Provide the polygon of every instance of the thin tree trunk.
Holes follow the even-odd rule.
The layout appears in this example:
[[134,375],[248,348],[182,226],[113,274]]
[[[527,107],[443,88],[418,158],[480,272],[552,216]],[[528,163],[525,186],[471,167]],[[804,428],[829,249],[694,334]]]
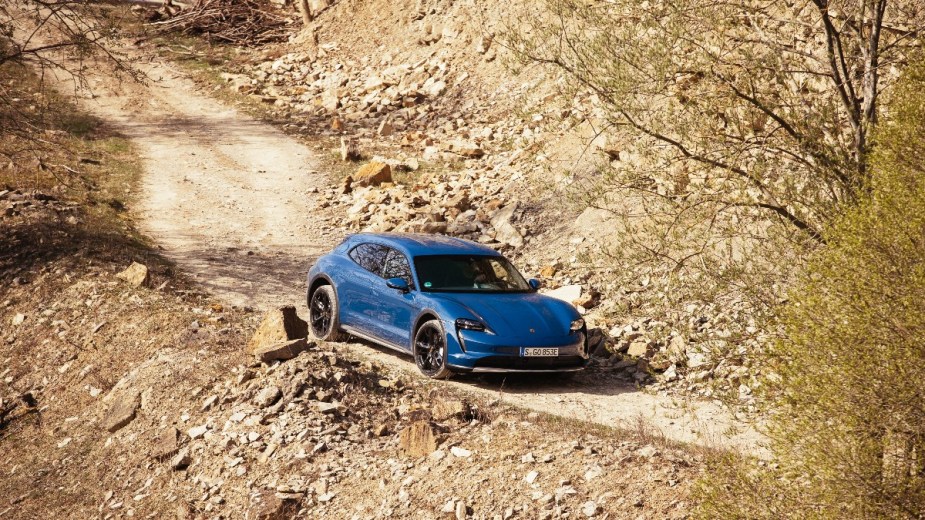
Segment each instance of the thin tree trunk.
[[301,13],[304,26],[308,26],[313,20],[313,15],[308,0],[299,0],[299,8]]

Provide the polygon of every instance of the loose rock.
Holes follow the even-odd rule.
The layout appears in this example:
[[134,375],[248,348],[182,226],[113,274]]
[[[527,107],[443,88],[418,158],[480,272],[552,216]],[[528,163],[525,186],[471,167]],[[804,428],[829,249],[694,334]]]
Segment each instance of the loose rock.
[[248,343],[247,348],[248,353],[254,354],[257,349],[307,337],[308,331],[308,324],[298,316],[294,306],[285,306],[278,309],[268,312],[255,333]]
[[139,394],[136,393],[126,396],[117,397],[115,401],[110,407],[103,421],[104,428],[112,434],[128,424],[135,418],[137,410],[140,405],[140,401]]
[[275,344],[267,344],[255,349],[254,352],[255,357],[262,362],[267,363],[274,361],[286,361],[294,358],[304,352],[315,346],[315,342],[308,342],[305,337],[293,340]]
[[467,449],[455,446],[453,446],[450,451],[455,456],[461,458],[467,458],[471,456],[472,452]]
[[583,504],[582,508],[582,512],[585,516],[590,518],[595,516],[599,513],[600,509],[596,502],[592,501],[588,501]]
[[158,436],[151,451],[152,458],[159,460],[164,460],[177,454],[179,449],[179,432],[175,427],[170,427],[163,430]]
[[435,429],[429,421],[417,421],[412,423],[400,433],[399,445],[403,452],[412,457],[418,457],[425,456],[433,452],[437,449],[437,441]]
[[495,229],[495,239],[502,243],[518,248],[524,245],[524,239],[521,233],[516,229],[512,223],[513,215],[517,208],[517,204],[511,204],[497,211],[491,220],[492,227]]
[[363,186],[372,186],[379,185],[385,182],[392,182],[391,167],[385,163],[377,161],[373,161],[361,167],[353,177],[354,183]]
[[182,470],[186,468],[190,465],[191,461],[187,448],[184,448],[172,458],[169,464],[171,469],[176,470]]
[[432,408],[432,418],[437,421],[445,421],[454,418],[463,419],[469,414],[470,410],[468,404],[460,400],[440,400],[435,403]]
[[298,514],[299,506],[298,501],[291,497],[284,495],[280,498],[280,493],[276,493],[271,491],[262,491],[252,496],[248,513],[248,517],[257,520],[287,520],[294,517]]
[[149,282],[149,270],[145,265],[135,262],[133,262],[128,268],[116,275],[116,277],[125,281],[135,287],[146,286]]
[[282,396],[281,390],[275,386],[269,386],[260,391],[254,399],[254,404],[261,408],[266,408],[276,403]]

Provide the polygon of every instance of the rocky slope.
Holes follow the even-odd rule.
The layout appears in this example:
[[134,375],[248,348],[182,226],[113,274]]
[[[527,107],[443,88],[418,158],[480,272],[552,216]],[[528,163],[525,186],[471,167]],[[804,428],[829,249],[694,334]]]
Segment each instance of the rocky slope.
[[[671,444],[645,427],[631,433],[564,421],[392,372],[339,345],[311,344],[290,330],[281,334],[250,309],[231,306],[200,292],[133,229],[120,199],[135,192],[137,179],[109,187],[109,155],[80,161],[81,181],[68,189],[36,190],[24,182],[0,191],[0,518],[163,518],[328,518],[684,518],[690,515],[692,486],[709,454],[701,449]],[[256,65],[227,78],[234,91],[253,94],[309,137],[322,137],[338,179],[318,194],[346,215],[341,223],[352,228],[443,230],[495,245],[544,278],[564,298],[578,303],[597,327],[594,343],[600,365],[640,384],[710,372],[710,363],[696,364],[697,345],[720,334],[722,319],[703,309],[684,310],[697,319],[670,324],[644,319],[613,318],[612,302],[630,293],[613,290],[577,260],[589,243],[569,230],[577,211],[559,207],[554,196],[525,197],[545,168],[535,140],[558,122],[551,107],[527,115],[513,108],[532,99],[531,89],[504,75],[493,40],[477,31],[481,6],[466,2],[396,3],[341,1],[318,17],[318,47],[261,50]],[[355,31],[355,19],[376,14],[390,30]],[[12,165],[22,179],[48,175],[43,169]],[[382,158],[363,175],[357,171],[377,154]],[[342,144],[347,156],[360,154],[361,161],[340,161]],[[343,35],[344,47],[330,46],[334,34]],[[395,38],[413,26],[413,41]]]
[[[702,455],[646,437],[566,423],[449,392],[445,386],[391,374],[332,345],[286,341],[281,348],[271,319],[254,338],[249,355],[244,346],[261,320],[258,314],[227,307],[191,291],[164,267],[127,266],[125,258],[84,239],[79,226],[85,215],[81,206],[44,200],[42,195],[21,194],[15,211],[3,219],[3,370],[0,374],[0,400],[17,404],[0,425],[2,484],[1,518],[77,517],[286,518],[293,516],[341,518],[386,518],[408,516],[471,518],[687,517],[689,487],[702,463]],[[43,238],[68,254],[53,258],[38,255],[33,223],[61,223]],[[41,259],[41,267],[29,268],[28,258]]]
[[[529,68],[512,74],[510,54],[497,42],[517,4],[457,2],[341,2],[316,2],[314,23],[286,44],[248,52],[222,76],[229,89],[263,105],[272,117],[322,151],[333,179],[321,205],[343,215],[333,223],[351,231],[403,231],[445,233],[486,243],[512,256],[528,276],[535,276],[576,304],[597,333],[596,352],[604,365],[658,391],[728,399],[754,412],[753,393],[757,384],[744,354],[764,340],[743,304],[733,296],[723,301],[676,301],[665,283],[642,273],[632,278],[633,266],[609,265],[600,248],[618,231],[605,212],[571,202],[570,191],[575,174],[616,153],[591,131],[597,114],[593,96],[579,95],[567,104],[553,93],[555,81]],[[357,20],[364,20],[364,30],[357,31]]]

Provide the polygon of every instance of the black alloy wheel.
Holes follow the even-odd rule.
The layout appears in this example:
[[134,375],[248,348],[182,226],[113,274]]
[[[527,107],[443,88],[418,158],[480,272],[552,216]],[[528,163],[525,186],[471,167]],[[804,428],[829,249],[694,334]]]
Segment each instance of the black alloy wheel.
[[413,352],[416,364],[421,372],[428,377],[438,379],[446,378],[453,374],[447,366],[447,346],[444,328],[439,320],[434,319],[426,322],[420,326],[415,335]]
[[338,341],[342,339],[344,335],[339,331],[339,322],[337,318],[337,304],[336,295],[332,286],[325,285],[317,288],[313,294],[309,303],[309,321],[311,330],[314,337],[320,340],[327,341]]

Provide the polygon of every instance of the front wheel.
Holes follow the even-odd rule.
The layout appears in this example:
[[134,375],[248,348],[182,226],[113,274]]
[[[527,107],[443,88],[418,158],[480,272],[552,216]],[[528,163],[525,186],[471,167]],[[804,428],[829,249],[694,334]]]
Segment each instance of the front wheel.
[[447,364],[447,347],[445,331],[440,321],[435,319],[426,322],[420,326],[415,335],[413,353],[415,361],[420,371],[428,377],[436,379],[448,378],[452,373]]
[[309,321],[312,334],[315,338],[324,341],[342,341],[346,335],[339,330],[338,309],[336,294],[333,287],[329,285],[324,285],[317,288],[311,297],[309,304]]

